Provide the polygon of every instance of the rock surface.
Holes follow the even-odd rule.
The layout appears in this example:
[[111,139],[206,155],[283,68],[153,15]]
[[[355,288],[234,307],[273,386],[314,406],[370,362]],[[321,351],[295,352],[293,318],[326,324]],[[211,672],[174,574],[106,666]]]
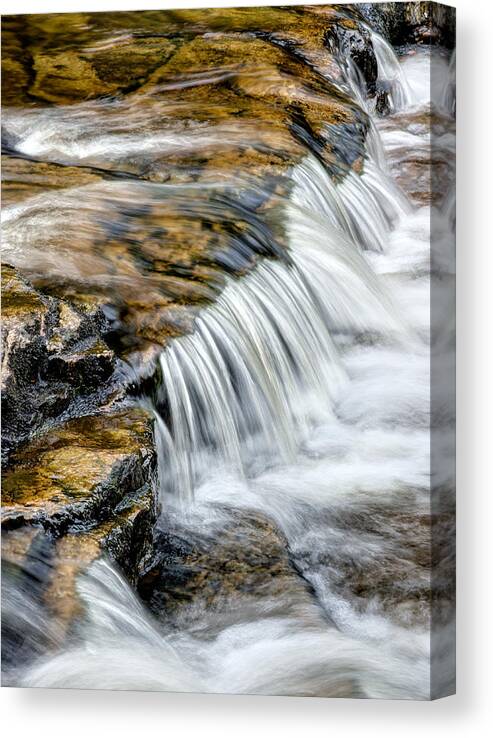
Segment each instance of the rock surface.
[[323,626],[325,617],[314,599],[311,588],[299,575],[289,558],[287,542],[283,534],[271,519],[257,511],[222,508],[218,513],[219,521],[212,523],[210,532],[203,530],[194,533],[190,527],[183,529],[172,523],[165,529],[157,530],[154,557],[145,563],[137,586],[140,595],[149,605],[156,617],[165,619],[167,624],[176,623],[193,627],[196,619],[201,622],[207,612],[215,614],[212,627],[221,627],[229,612],[241,607],[242,613],[261,609],[262,617],[296,618],[302,615],[308,624]]
[[2,267],[2,415],[3,419],[2,450],[4,461],[23,442],[61,416],[79,415],[82,406],[88,411],[103,404],[119,392],[114,377],[117,361],[113,352],[101,337],[106,324],[104,315],[97,305],[75,305],[44,294],[35,288],[12,267],[5,263]]
[[2,556],[8,574],[16,580],[22,592],[32,578],[33,561],[37,563],[38,604],[50,610],[54,628],[63,632],[81,612],[75,589],[75,577],[98,557],[106,553],[123,569],[131,581],[135,581],[142,561],[150,555],[153,529],[157,512],[154,485],[155,456],[151,421],[147,413],[137,408],[125,408],[110,413],[73,419],[39,436],[26,447],[16,452],[3,479],[2,510]]
[[362,14],[371,24],[373,28],[386,38],[394,45],[399,46],[407,43],[440,44],[450,49],[455,48],[455,8],[436,2],[407,2],[387,3],[362,3],[357,7]]
[[[291,186],[290,170],[309,151],[320,160],[335,179],[362,165],[368,118],[344,89],[342,73],[330,43],[347,48],[365,76],[370,92],[375,84],[376,64],[368,33],[349,9],[301,8],[246,8],[222,10],[8,16],[3,23],[3,60],[5,65],[4,128],[9,155],[4,173],[6,204],[24,204],[6,223],[4,262],[13,267],[42,295],[65,301],[76,312],[89,304],[104,324],[99,331],[117,353],[136,365],[145,353],[151,355],[171,337],[190,331],[197,308],[215,298],[223,286],[225,273],[242,274],[264,256],[284,256],[285,242],[281,211]],[[340,150],[341,139],[352,143],[347,152]],[[134,131],[139,131],[139,143],[133,143]],[[36,148],[35,161],[25,159]]]

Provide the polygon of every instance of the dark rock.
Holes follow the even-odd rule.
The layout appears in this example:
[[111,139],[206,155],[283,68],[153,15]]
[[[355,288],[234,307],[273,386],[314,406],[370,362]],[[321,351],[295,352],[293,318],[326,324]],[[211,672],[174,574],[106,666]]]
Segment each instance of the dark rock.
[[380,84],[377,89],[376,97],[375,102],[375,109],[377,113],[380,117],[384,117],[390,114],[392,108],[390,98],[390,85]]
[[207,611],[216,612],[217,618],[226,617],[230,610],[240,606],[247,611],[249,607],[260,607],[265,615],[274,613],[277,607],[282,609],[282,617],[299,615],[300,607],[307,616],[311,609],[314,621],[323,622],[324,616],[315,601],[310,585],[300,577],[290,560],[285,536],[268,517],[257,511],[223,508],[224,521],[211,537],[170,523],[170,527],[157,531],[154,546],[154,557],[146,563],[138,583],[138,591],[157,617],[164,618],[168,624],[176,619],[192,618]]
[[378,70],[376,59],[371,41],[370,33],[362,25],[347,21],[332,25],[326,36],[328,47],[342,59],[352,59],[360,72],[366,84],[366,93],[371,97],[375,95]]
[[110,380],[116,368],[116,358],[100,336],[105,326],[104,314],[99,310],[80,310],[63,301],[43,294],[37,290],[13,268],[5,264],[2,267],[2,340],[3,346],[2,373],[3,461],[7,461],[9,454],[45,425],[64,413],[78,413],[81,402],[87,397],[87,411],[98,402],[102,402],[116,391],[116,384]]
[[358,8],[364,18],[368,21],[372,28],[383,36],[392,44],[396,46],[412,43],[440,44],[450,49],[455,48],[455,8],[435,2],[397,2],[395,3],[361,3]]

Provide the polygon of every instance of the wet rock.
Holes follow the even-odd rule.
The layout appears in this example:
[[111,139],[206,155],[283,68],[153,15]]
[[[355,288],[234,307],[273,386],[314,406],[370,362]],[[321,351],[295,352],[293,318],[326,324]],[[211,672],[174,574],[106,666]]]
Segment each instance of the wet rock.
[[378,67],[369,31],[352,21],[346,20],[332,25],[331,29],[327,33],[327,39],[329,47],[341,55],[341,58],[347,60],[352,59],[362,76],[366,86],[365,92],[371,97],[375,95],[378,72]]
[[[154,482],[155,455],[150,417],[143,410],[128,407],[119,411],[70,421],[38,438],[14,455],[3,479],[2,524],[2,560],[8,579],[9,602],[16,597],[26,600],[26,612],[29,617],[23,628],[13,626],[12,633],[23,634],[21,641],[29,642],[33,623],[49,622],[51,632],[42,636],[36,631],[32,639],[38,649],[61,642],[83,612],[76,590],[76,579],[98,556],[107,555],[120,566],[131,582],[136,582],[143,561],[151,556],[152,533],[157,511]],[[22,647],[8,631],[5,649],[18,653]],[[31,583],[35,572],[36,592]]]
[[116,39],[115,44],[107,44],[97,19],[94,25],[88,15],[73,13],[55,15],[41,15],[9,16],[5,18],[2,30],[3,49],[2,62],[4,86],[2,92],[4,103],[17,105],[48,102],[66,104],[124,92],[143,82],[152,71],[168,57],[175,45],[165,38],[135,38],[131,35],[123,35]]
[[[445,150],[435,147],[432,158],[427,150],[419,147],[412,148],[406,147],[394,149],[392,171],[393,176],[413,202],[421,205],[432,204],[440,207],[444,204],[455,175],[452,159]],[[420,111],[400,115],[401,125],[414,135],[423,136],[430,136],[437,139],[448,136],[452,141],[455,134],[455,122],[451,119],[445,119],[438,114]]]
[[64,413],[77,412],[77,406],[87,398],[87,409],[106,400],[117,391],[115,382],[110,381],[115,369],[116,361],[114,354],[99,337],[106,324],[101,310],[80,310],[63,301],[47,296],[38,291],[13,268],[4,263],[2,267],[2,300],[3,304],[2,339],[3,344],[2,375],[3,454],[4,461],[12,451],[46,423]]
[[62,103],[103,96],[117,91],[117,86],[104,82],[99,79],[91,64],[74,52],[68,51],[55,54],[43,54],[39,53],[34,55],[33,68],[35,79],[34,83],[29,89],[29,94],[38,99],[53,103]]
[[11,84],[5,88],[10,104],[53,102],[67,104],[130,91],[145,83],[149,77],[185,40],[206,35],[236,34],[251,38],[255,35],[267,38],[270,44],[282,46],[324,73],[330,71],[337,76],[337,66],[327,53],[325,33],[329,25],[338,21],[347,22],[352,10],[346,8],[343,16],[331,7],[315,9],[308,7],[294,8],[241,8],[136,12],[11,16],[6,17],[3,24],[4,50],[2,56]]
[[[85,531],[68,533],[56,539],[41,528],[26,525],[18,529],[2,531],[2,583],[6,591],[2,616],[2,652],[4,668],[19,668],[25,662],[49,649],[59,648],[76,627],[85,612],[77,590],[77,580],[96,559],[106,555],[119,566],[131,583],[136,583],[142,561],[151,555],[152,531],[155,522],[156,506],[152,484],[146,483],[138,490],[128,492],[112,511],[108,519]],[[15,610],[17,605],[23,618],[22,622]]]
[[[261,256],[284,256],[282,236],[269,212],[263,198],[253,199],[253,206],[264,210],[257,214],[249,203],[235,202],[230,193],[196,189],[192,203],[179,193],[168,195],[163,205],[161,189],[139,182],[98,182],[38,200],[34,199],[4,227],[4,252],[30,280],[31,288],[45,304],[72,312],[80,317],[88,335],[91,322],[94,332],[92,345],[85,344],[81,333],[78,347],[73,340],[67,348],[63,335],[53,334],[46,337],[51,379],[86,377],[88,386],[93,386],[95,375],[89,364],[98,361],[102,370],[113,362],[116,370],[120,363],[108,353],[108,347],[119,355],[141,352],[152,347],[154,355],[170,338],[191,331],[196,310],[214,299],[223,287],[226,273],[239,275],[252,268]],[[45,219],[45,228],[39,229],[40,219]],[[203,220],[209,206],[213,211]],[[82,326],[72,335],[79,337]]]
[[[397,515],[394,508],[377,505],[365,507],[364,513],[355,509],[351,509],[322,513],[331,529],[331,545],[326,552],[318,552],[316,559],[310,550],[297,549],[293,555],[296,565],[300,571],[330,582],[330,594],[348,603],[354,611],[363,613],[380,611],[403,626],[415,621],[427,627],[429,623],[431,547],[431,520],[429,515],[418,513],[403,500],[401,512]],[[352,547],[351,540],[365,541],[366,551],[374,553],[359,556]],[[339,547],[333,544],[339,540]]]
[[[159,94],[159,89],[185,72],[198,75],[205,69],[223,69],[224,80],[219,79],[215,85],[214,107],[210,106],[208,85],[199,82],[185,86],[174,94],[177,102],[186,102],[186,117],[207,121],[207,127],[201,132],[207,137],[210,121],[220,123],[227,117],[234,115],[238,126],[232,160],[244,133],[248,132],[248,150],[251,156],[257,148],[256,156],[262,168],[256,167],[258,174],[263,176],[272,174],[271,163],[274,149],[278,158],[280,151],[286,165],[291,166],[305,154],[307,146],[330,167],[337,163],[337,156],[332,155],[330,143],[325,136],[326,124],[343,125],[367,122],[364,114],[349,97],[344,95],[328,81],[309,66],[282,48],[275,46],[263,39],[240,38],[225,33],[218,37],[198,37],[184,44],[171,58],[167,64],[156,72],[142,91]],[[228,158],[224,158],[223,146],[215,143],[210,154],[221,157],[221,170],[228,166]],[[256,171],[247,160],[243,162],[252,174]],[[259,150],[269,148],[266,157]],[[238,68],[237,59],[243,60]],[[207,147],[204,153],[208,159]]]
[[380,84],[377,89],[375,103],[375,110],[380,117],[384,117],[390,114],[392,108],[390,98],[390,85],[386,86]]
[[425,44],[430,45],[439,43],[441,39],[441,34],[440,29],[435,26],[431,24],[429,25],[421,25],[414,28],[413,33],[416,43],[421,44]]
[[[49,365],[61,375],[52,395],[58,400],[53,415],[68,409],[72,400],[68,377],[80,388],[97,352],[103,371],[112,357],[101,349],[100,339],[135,367],[140,357],[149,363],[168,340],[191,330],[196,312],[216,297],[225,284],[225,274],[242,275],[264,257],[285,258],[285,233],[280,209],[291,188],[290,170],[310,150],[337,180],[362,165],[368,120],[351,98],[340,90],[341,71],[327,45],[327,32],[342,23],[355,55],[371,77],[368,35],[346,9],[343,14],[332,8],[245,8],[224,10],[12,16],[4,22],[6,57],[22,64],[28,82],[20,80],[17,101],[13,95],[4,118],[9,151],[15,151],[20,135],[37,131],[38,121],[46,125],[44,162],[28,162],[8,157],[5,190],[8,203],[24,202],[27,208],[14,217],[6,234],[11,264],[48,300],[59,300],[74,309],[97,316],[92,346],[81,346],[70,361],[62,345]],[[169,185],[196,185],[195,197],[173,198]],[[143,138],[138,150],[118,143],[137,132]],[[85,142],[103,137],[106,145],[86,148]],[[43,422],[33,408],[31,427]],[[207,187],[207,207],[200,188]],[[163,139],[156,151],[155,138]]]
[[43,595],[43,603],[65,632],[74,627],[76,620],[84,614],[83,606],[79,599],[76,586],[78,577],[98,558],[105,555],[115,562],[126,575],[131,584],[136,584],[143,562],[151,556],[152,548],[152,532],[156,517],[156,502],[152,486],[148,482],[135,492],[129,492],[114,509],[109,519],[86,532],[80,533],[68,533],[55,543],[50,578]]
[[455,8],[435,2],[415,2],[405,4],[404,15],[404,22],[418,43],[430,44],[439,43],[444,45],[448,48],[455,48]]
[[1,40],[2,44],[1,67],[2,71],[1,78],[1,91],[2,105],[24,105],[30,102],[27,94],[27,90],[30,83],[30,70],[32,58],[29,52],[24,46],[22,34],[25,23],[22,17],[11,16],[8,20],[6,15],[2,20]]
[[101,180],[101,175],[82,167],[72,166],[64,166],[50,162],[40,162],[2,154],[1,163],[2,187],[2,203],[4,208],[17,204],[48,191],[64,189],[94,183]]
[[435,44],[441,44],[450,49],[455,48],[455,8],[435,2],[400,2],[396,3],[362,3],[357,7],[374,29],[386,38],[392,44],[396,46],[412,43]]
[[128,493],[137,491],[150,482],[154,461],[153,442],[150,421],[146,413],[135,408],[126,408],[119,411],[74,419],[39,436],[13,455],[3,481],[2,526],[7,529],[30,525],[42,526],[51,536],[59,537],[67,532],[91,527],[109,517]]
[[271,520],[257,511],[231,510],[223,509],[220,514],[224,518],[222,523],[213,523],[214,532],[209,536],[205,530],[194,532],[193,528],[182,528],[171,523],[169,528],[156,532],[153,559],[147,562],[138,583],[138,591],[157,617],[165,618],[167,623],[185,619],[194,622],[194,617],[207,611],[213,611],[218,621],[227,616],[228,610],[241,606],[243,611],[260,606],[264,616],[276,614],[276,608],[282,608],[282,617],[295,616],[302,610],[310,620],[309,610],[314,623],[323,621],[323,615],[314,601],[310,587],[298,574],[290,561],[286,538]]
[[[263,256],[283,257],[285,238],[280,209],[289,192],[291,168],[310,150],[337,179],[362,163],[368,120],[359,107],[324,75],[329,66],[337,81],[341,75],[325,43],[327,28],[339,18],[335,11],[307,12],[268,8],[131,14],[102,14],[69,18],[33,16],[8,22],[6,32],[15,34],[33,62],[34,84],[29,88],[32,99],[65,104],[46,109],[48,154],[59,163],[15,165],[6,193],[27,202],[26,209],[9,228],[11,263],[41,291],[74,307],[91,300],[97,311],[110,307],[116,315],[98,335],[134,365],[137,352],[154,354],[168,339],[191,330],[196,311],[215,298],[225,284],[225,273],[244,274]],[[161,155],[151,147],[104,146],[82,156],[85,140],[104,135],[116,143],[136,129],[152,144],[153,136],[181,138],[181,147],[160,145]],[[162,183],[197,186],[192,207],[155,188]],[[15,149],[18,126],[29,125],[29,115],[19,122],[13,107],[12,125],[6,115],[5,127]],[[123,59],[135,53],[146,69],[137,66],[132,82]],[[75,140],[81,166],[79,179],[69,162]],[[46,175],[45,193],[36,200],[37,182]],[[65,101],[58,82],[69,77]],[[98,97],[97,113],[86,100]],[[112,97],[124,84],[126,97]],[[352,44],[362,32],[351,28]],[[207,187],[207,208],[199,188]],[[140,180],[152,181],[154,189],[146,188]],[[65,375],[76,376],[67,362]],[[74,361],[84,374],[84,361]],[[203,73],[212,69],[212,83]]]

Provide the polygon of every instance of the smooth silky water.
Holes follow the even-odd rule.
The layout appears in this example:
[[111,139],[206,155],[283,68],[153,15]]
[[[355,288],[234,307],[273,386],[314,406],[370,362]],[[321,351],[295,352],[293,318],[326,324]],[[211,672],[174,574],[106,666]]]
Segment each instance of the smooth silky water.
[[[291,567],[304,586],[260,587],[258,593],[216,600],[212,607],[182,606],[171,625],[154,617],[122,577],[106,560],[97,561],[76,585],[87,612],[72,647],[41,658],[19,675],[22,685],[29,686],[411,698],[429,697],[430,629],[429,587],[430,505],[430,208],[412,196],[412,175],[395,180],[403,151],[413,147],[424,157],[430,154],[429,130],[418,122],[429,107],[429,54],[421,49],[399,60],[387,42],[373,34],[380,78],[390,83],[393,112],[385,119],[372,118],[372,150],[361,177],[352,173],[337,186],[311,154],[293,172],[294,187],[284,213],[290,247],[288,260],[262,260],[248,276],[228,278],[217,299],[197,316],[194,332],[172,341],[160,356],[161,383],[155,400],[140,400],[155,413],[161,531],[220,545],[226,529],[251,510],[269,519],[286,539]],[[61,162],[70,154],[86,161],[112,146],[103,129],[82,149],[76,139],[60,141],[58,115],[71,115],[54,109],[42,121],[13,120],[10,131],[24,141],[19,150],[39,156],[56,148]],[[436,269],[447,280],[454,260],[448,250],[452,225],[445,205],[437,213],[442,231]],[[442,108],[437,114],[446,122],[454,109],[444,61]],[[142,151],[142,141],[129,135],[118,139],[118,147]],[[249,547],[248,529],[238,524],[238,547]],[[452,328],[443,314],[441,340],[447,346]],[[152,146],[173,147],[172,137],[152,138]],[[446,156],[450,141],[444,131],[437,154]],[[14,236],[11,257],[17,253]]]

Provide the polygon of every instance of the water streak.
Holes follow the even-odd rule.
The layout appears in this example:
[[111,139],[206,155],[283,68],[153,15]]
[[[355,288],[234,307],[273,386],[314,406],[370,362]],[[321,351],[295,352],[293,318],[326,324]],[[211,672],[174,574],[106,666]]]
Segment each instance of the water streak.
[[412,95],[409,83],[404,73],[394,50],[390,44],[379,34],[372,31],[371,35],[372,43],[375,54],[377,60],[379,81],[389,84],[389,92],[391,105],[393,112],[398,111],[412,103]]

